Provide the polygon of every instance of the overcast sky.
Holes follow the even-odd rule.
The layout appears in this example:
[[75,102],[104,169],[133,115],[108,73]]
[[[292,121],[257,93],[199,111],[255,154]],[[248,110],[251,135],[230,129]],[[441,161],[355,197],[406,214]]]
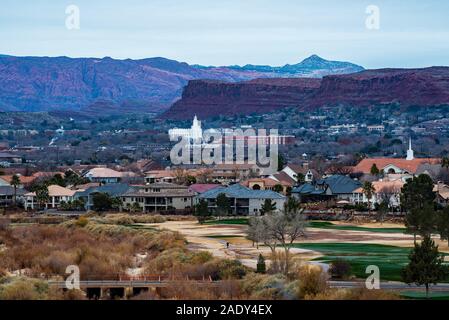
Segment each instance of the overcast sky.
[[[317,54],[327,59],[351,61],[369,68],[390,67],[422,67],[434,65],[449,65],[449,1],[441,0],[368,0],[309,0],[125,0],[0,0],[0,54],[46,56],[137,58],[160,56],[190,63],[207,65],[260,64],[280,65],[296,63],[312,54]],[[66,28],[66,6],[74,4],[80,8],[80,30],[70,30]],[[380,30],[367,29],[365,22],[368,16],[365,9],[370,5],[376,5],[380,10]]]

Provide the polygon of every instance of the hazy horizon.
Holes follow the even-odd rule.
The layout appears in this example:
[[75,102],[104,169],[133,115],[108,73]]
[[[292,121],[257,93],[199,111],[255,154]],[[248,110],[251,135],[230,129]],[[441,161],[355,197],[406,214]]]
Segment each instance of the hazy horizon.
[[[56,56],[126,59],[137,59],[162,57],[188,63],[209,66],[222,66],[251,64],[278,66],[297,63],[314,54],[328,60],[351,62],[367,68],[412,68],[449,65],[449,21],[446,16],[449,11],[449,3],[433,0],[425,2],[414,0],[401,3],[384,0],[372,1],[345,0],[344,5],[328,0],[315,1],[257,0],[214,2],[203,0],[182,1],[178,0],[134,0],[111,3],[105,0],[91,1],[84,0],[64,1],[38,0],[31,2],[4,0],[0,12],[0,54],[18,56]],[[67,30],[65,23],[67,16],[65,10],[68,5],[77,5],[80,10],[80,30]],[[365,9],[370,5],[376,5],[380,10],[380,28],[372,31],[366,27],[365,22],[369,15]]]

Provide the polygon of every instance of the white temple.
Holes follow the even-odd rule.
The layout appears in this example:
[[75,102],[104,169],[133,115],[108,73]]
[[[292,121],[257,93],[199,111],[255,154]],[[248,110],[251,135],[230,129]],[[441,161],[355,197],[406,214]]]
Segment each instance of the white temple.
[[176,140],[180,137],[193,140],[194,141],[201,141],[202,139],[203,134],[201,126],[201,121],[198,120],[196,115],[195,114],[191,128],[187,129],[183,128],[174,128],[169,130],[169,134],[170,138],[172,141]]
[[412,148],[412,146],[411,137],[409,140],[409,147],[407,151],[407,155],[406,160],[410,161],[413,160],[414,160],[414,152]]

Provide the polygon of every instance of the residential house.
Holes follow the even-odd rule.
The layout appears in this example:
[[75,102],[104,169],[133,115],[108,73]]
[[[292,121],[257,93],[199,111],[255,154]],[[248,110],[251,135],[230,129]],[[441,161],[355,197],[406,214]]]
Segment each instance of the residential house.
[[154,170],[158,170],[160,169],[160,165],[153,160],[151,159],[142,159],[135,162],[131,163],[124,168],[124,170],[134,172],[139,174],[143,174],[149,171]]
[[376,204],[379,204],[383,202],[387,202],[390,208],[396,208],[400,207],[400,197],[402,188],[405,184],[401,179],[393,181],[375,181],[371,183],[374,189],[373,195],[369,200],[363,190],[363,186],[353,191],[353,197],[351,202],[354,204],[367,204],[374,208]]
[[287,198],[280,194],[270,190],[254,190],[239,184],[235,184],[228,187],[221,186],[208,191],[200,195],[197,198],[207,200],[209,209],[212,213],[216,210],[217,206],[216,202],[217,198],[220,194],[224,194],[229,199],[232,213],[236,215],[259,215],[262,206],[267,199],[272,200],[276,205],[276,209],[278,210],[282,209]]
[[415,174],[416,175],[418,176],[422,174],[425,174],[432,178],[433,181],[438,181],[439,178],[443,170],[441,164],[433,164],[426,163],[419,165]]
[[108,194],[112,198],[116,197],[120,197],[130,190],[132,188],[130,185],[122,183],[111,183],[106,185],[96,186],[91,186],[84,190],[77,190],[73,198],[82,200],[84,202],[86,210],[92,210],[94,205],[93,200],[94,195],[100,193]]
[[[6,207],[12,205],[14,201],[14,188],[15,187],[7,185],[7,186],[2,185],[4,186],[0,186],[0,207]],[[22,204],[24,200],[24,196],[26,192],[23,188],[17,188],[16,191],[16,203],[18,204]]]
[[435,185],[433,190],[436,194],[436,202],[442,206],[446,207],[449,203],[449,186],[443,183],[439,182],[436,184]]
[[237,183],[245,179],[253,177],[259,177],[261,174],[261,172],[257,165],[253,164],[218,164],[212,168],[211,179],[216,183],[228,184]]
[[139,205],[143,212],[161,212],[173,210],[193,210],[195,193],[186,186],[163,182],[140,186],[135,186],[126,193],[122,195],[122,201],[125,208],[133,206],[136,202]]
[[120,172],[112,169],[101,167],[96,167],[98,168],[93,168],[84,173],[83,176],[84,177],[88,179],[92,182],[99,182],[103,184],[115,183],[119,183],[122,179],[126,177],[130,177],[135,175],[134,173],[126,172]]
[[[61,202],[69,202],[74,199],[74,195],[76,191],[56,185],[50,185],[48,187],[49,201],[45,205],[45,209],[52,208],[58,208]],[[38,209],[44,209],[40,208],[36,196],[36,192],[29,192],[24,195],[25,199],[24,205],[26,210],[31,209],[31,210]]]
[[[304,182],[309,183],[320,178],[318,173],[315,169],[310,169],[308,164],[309,163],[305,162],[304,163],[300,165],[294,164],[289,164],[283,168],[282,172],[286,174],[297,182],[300,175],[304,176]],[[276,174],[272,176],[276,177]]]
[[162,182],[167,183],[172,183],[176,180],[175,171],[167,170],[153,170],[145,173],[145,183],[147,184],[160,183]]
[[334,200],[340,202],[351,202],[353,195],[353,191],[361,187],[361,182],[350,178],[350,177],[342,175],[334,175],[318,180],[314,183],[307,183],[293,189],[291,193],[301,201],[323,201]]
[[285,196],[290,188],[290,191],[296,182],[286,175],[285,179],[276,179],[271,177],[265,178],[254,178],[246,180],[240,183],[244,186],[254,190],[270,190],[275,191],[277,185],[282,187],[282,192]]
[[[37,179],[37,176],[28,176],[18,175],[20,179],[20,185],[17,187],[23,188],[29,185]],[[0,186],[6,186],[10,185],[13,177],[13,175],[2,175],[4,176],[0,176]]]

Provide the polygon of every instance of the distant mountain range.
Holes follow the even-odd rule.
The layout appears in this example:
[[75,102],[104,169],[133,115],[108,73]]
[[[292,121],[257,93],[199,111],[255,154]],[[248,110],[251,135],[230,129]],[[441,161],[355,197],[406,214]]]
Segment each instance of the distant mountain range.
[[343,105],[355,107],[366,107],[380,105],[393,104],[399,108],[405,108],[413,106],[426,107],[449,105],[449,67],[433,67],[420,69],[389,69],[369,70],[343,75],[331,75],[318,79],[304,78],[276,79],[263,79],[233,83],[218,81],[208,81],[202,80],[190,81],[183,92],[182,99],[177,102],[161,117],[175,119],[185,119],[192,118],[195,114],[203,119],[211,116],[222,115],[245,114],[270,112],[287,107],[294,107],[303,111],[323,107]]
[[189,64],[163,58],[153,58],[138,60],[118,60],[107,57],[102,59],[92,58],[44,57],[19,57],[0,55],[0,111],[64,111],[79,112],[88,115],[130,112],[161,112],[167,109],[180,98],[184,87],[191,80],[207,79],[234,83],[261,78],[319,78],[327,75],[352,73],[364,70],[361,66],[346,62],[328,61],[314,55],[297,64],[279,67],[248,65],[242,67],[238,66],[209,67]]

